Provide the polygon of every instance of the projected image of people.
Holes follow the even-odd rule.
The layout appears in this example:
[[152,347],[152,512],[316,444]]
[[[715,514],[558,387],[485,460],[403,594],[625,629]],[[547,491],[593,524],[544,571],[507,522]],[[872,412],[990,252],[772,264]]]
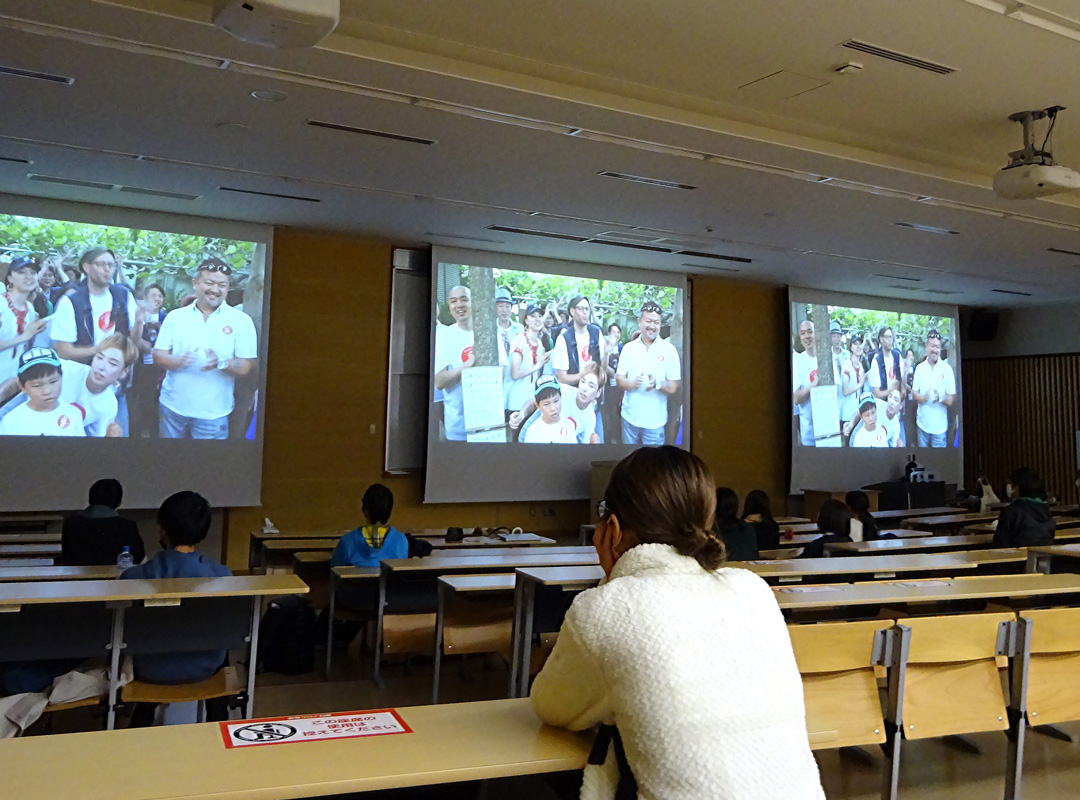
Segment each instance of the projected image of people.
[[960,446],[961,426],[958,377],[948,356],[950,343],[955,347],[956,320],[952,317],[851,308],[820,304],[792,303],[792,400],[795,441],[804,447],[943,448]]
[[433,376],[440,440],[532,444],[681,444],[683,411],[682,371],[683,309],[677,288],[444,263],[437,266]]
[[112,438],[215,439],[254,438],[259,333],[262,315],[266,245],[226,239],[0,214],[0,265],[6,286],[0,305],[0,435],[25,436],[49,435]]

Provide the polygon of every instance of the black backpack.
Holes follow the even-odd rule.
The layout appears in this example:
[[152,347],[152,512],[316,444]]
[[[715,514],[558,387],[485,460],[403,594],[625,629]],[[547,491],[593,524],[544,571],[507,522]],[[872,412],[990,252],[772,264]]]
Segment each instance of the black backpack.
[[314,654],[317,637],[316,613],[309,602],[297,596],[287,596],[276,599],[269,603],[260,625],[258,655],[261,669],[288,675],[296,675],[315,671]]

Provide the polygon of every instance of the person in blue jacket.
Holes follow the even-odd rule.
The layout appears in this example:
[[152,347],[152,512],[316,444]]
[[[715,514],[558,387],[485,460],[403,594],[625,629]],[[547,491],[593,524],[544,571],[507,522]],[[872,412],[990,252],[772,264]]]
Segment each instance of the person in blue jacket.
[[[393,493],[383,484],[371,484],[362,497],[361,510],[366,523],[342,536],[334,550],[331,559],[331,566],[378,567],[381,560],[402,559],[409,557],[409,543],[405,534],[388,524],[394,502]],[[377,603],[377,594],[373,586],[345,587],[337,591],[337,602],[344,607],[357,610],[372,610]]]

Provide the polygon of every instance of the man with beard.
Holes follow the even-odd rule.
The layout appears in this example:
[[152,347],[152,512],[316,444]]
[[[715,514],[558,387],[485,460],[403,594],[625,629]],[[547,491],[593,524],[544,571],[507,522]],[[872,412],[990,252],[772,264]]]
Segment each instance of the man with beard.
[[947,447],[948,411],[956,396],[956,382],[952,367],[941,358],[941,334],[932,328],[927,334],[926,347],[926,359],[916,367],[913,380],[912,395],[917,404],[916,419],[918,447]]
[[467,287],[459,285],[452,288],[447,297],[447,304],[455,321],[453,325],[438,327],[436,331],[434,366],[434,387],[442,392],[444,430],[446,441],[466,441],[464,418],[463,390],[461,380],[463,371],[474,366],[475,360],[471,305],[471,292]]
[[228,418],[234,408],[234,383],[236,378],[248,375],[257,367],[257,338],[253,320],[240,309],[229,306],[225,301],[230,285],[231,268],[219,258],[210,258],[199,264],[193,284],[195,302],[168,313],[161,327],[153,349],[154,363],[167,371],[161,388],[159,434],[161,438],[228,439]]
[[815,334],[813,321],[805,320],[799,325],[798,332],[804,351],[793,355],[792,364],[793,403],[800,419],[800,441],[803,446],[815,446],[811,400],[811,389],[818,385],[817,362],[815,351]]
[[616,379],[618,388],[624,391],[621,411],[623,444],[637,444],[649,446],[664,445],[665,429],[668,418],[668,396],[677,393],[681,384],[681,367],[679,353],[671,343],[659,338],[663,309],[654,301],[645,301],[639,312],[639,337],[625,345],[620,357]]

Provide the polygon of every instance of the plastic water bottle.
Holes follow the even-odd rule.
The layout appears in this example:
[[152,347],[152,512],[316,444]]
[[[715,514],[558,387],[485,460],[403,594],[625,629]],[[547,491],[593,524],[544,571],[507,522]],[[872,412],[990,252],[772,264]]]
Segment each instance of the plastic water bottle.
[[132,567],[134,564],[133,556],[130,551],[130,547],[125,546],[122,551],[118,556],[117,561],[117,567],[123,570]]

